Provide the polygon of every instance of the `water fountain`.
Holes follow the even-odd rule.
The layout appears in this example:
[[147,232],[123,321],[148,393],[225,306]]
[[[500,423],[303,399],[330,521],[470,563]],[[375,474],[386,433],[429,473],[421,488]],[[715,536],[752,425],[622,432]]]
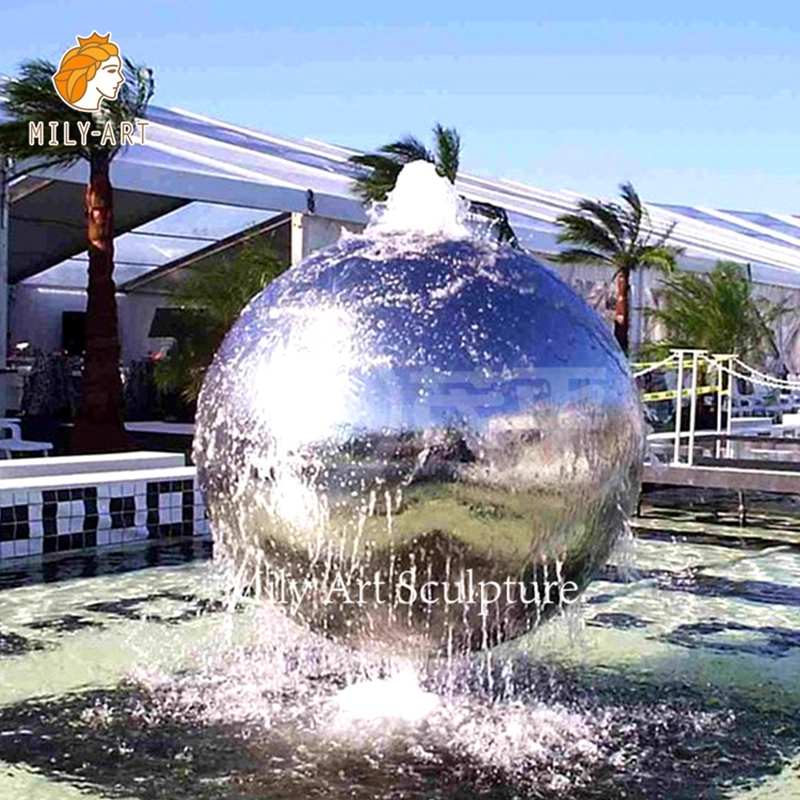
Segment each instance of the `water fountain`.
[[[559,280],[529,257],[471,236],[458,220],[459,200],[426,166],[411,166],[365,236],[348,238],[295,268],[251,303],[225,344],[208,378],[200,408],[196,456],[208,496],[222,570],[202,562],[0,591],[0,796],[65,800],[76,796],[219,800],[322,797],[389,798],[533,797],[551,799],[744,797],[753,780],[774,779],[765,796],[786,797],[799,785],[788,761],[800,751],[800,558],[785,547],[751,550],[641,537],[627,578],[619,547],[587,587],[621,531],[635,489],[641,453],[640,417],[624,361],[599,321]],[[561,615],[526,636],[518,635],[553,614],[569,582],[581,590],[581,615]],[[480,604],[480,583],[508,581],[534,602],[508,602],[505,592]],[[387,603],[357,589],[378,573]],[[426,603],[425,582],[434,600],[450,587],[456,602]],[[471,578],[478,594],[473,606],[458,597]],[[580,616],[587,624],[572,640],[569,622]],[[234,614],[221,601],[232,582]],[[556,598],[546,603],[546,584],[555,584]]]
[[567,285],[528,254],[471,236],[463,223],[462,203],[451,185],[424,161],[405,166],[395,189],[363,235],[351,236],[303,261],[252,300],[226,339],[206,377],[198,408],[195,459],[215,532],[217,554],[229,561],[240,585],[268,595],[315,627],[361,644],[452,653],[483,648],[523,633],[578,596],[620,535],[638,487],[643,441],[641,414],[625,359],[601,319]]

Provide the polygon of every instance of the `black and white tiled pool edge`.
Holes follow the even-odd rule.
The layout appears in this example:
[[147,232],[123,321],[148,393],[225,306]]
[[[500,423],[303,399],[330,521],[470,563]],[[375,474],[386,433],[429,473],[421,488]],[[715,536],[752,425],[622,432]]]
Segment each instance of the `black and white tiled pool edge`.
[[160,541],[193,536],[209,536],[208,519],[193,467],[167,470],[154,470],[147,474],[108,473],[99,481],[95,475],[82,482],[79,475],[66,486],[61,479],[49,487],[36,480],[36,488],[19,489],[18,483],[13,489],[0,487],[0,565],[16,558],[143,541]]

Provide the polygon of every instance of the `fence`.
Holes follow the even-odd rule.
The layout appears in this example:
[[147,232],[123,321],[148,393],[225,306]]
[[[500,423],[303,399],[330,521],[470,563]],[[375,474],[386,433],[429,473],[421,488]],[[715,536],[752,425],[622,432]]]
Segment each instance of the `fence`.
[[[730,437],[732,432],[734,380],[739,379],[755,385],[773,389],[800,392],[800,384],[771,376],[747,365],[735,354],[712,354],[702,349],[674,349],[668,357],[658,362],[632,364],[634,378],[639,379],[657,371],[677,371],[676,390],[642,393],[642,399],[645,403],[676,399],[675,428],[670,435],[673,439],[672,465],[694,464],[695,441],[697,434],[697,401],[700,396],[711,394],[716,395],[716,456],[721,457],[721,437],[726,437],[727,456],[730,456]],[[689,398],[689,418],[687,431],[682,430],[683,421],[682,406],[684,398]],[[686,461],[682,460],[682,441],[687,440]],[[687,373],[689,378],[689,386],[685,387]],[[722,409],[726,405],[727,415]],[[706,383],[706,378],[713,382]]]

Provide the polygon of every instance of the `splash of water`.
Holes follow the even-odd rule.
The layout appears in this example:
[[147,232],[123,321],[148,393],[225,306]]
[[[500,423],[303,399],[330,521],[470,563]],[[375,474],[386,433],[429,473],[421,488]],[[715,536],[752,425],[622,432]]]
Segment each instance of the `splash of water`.
[[[343,797],[430,797],[428,778],[432,769],[442,778],[472,786],[479,781],[486,795],[499,786],[518,796],[608,796],[595,784],[611,775],[650,770],[649,754],[655,743],[672,748],[700,734],[715,737],[728,730],[733,720],[728,712],[687,707],[685,703],[620,703],[618,695],[596,695],[593,685],[582,685],[571,672],[533,662],[519,654],[504,664],[496,663],[493,682],[474,660],[460,660],[444,673],[416,669],[404,659],[374,660],[335,641],[311,633],[273,610],[254,608],[253,635],[246,643],[199,652],[196,667],[178,675],[140,671],[131,677],[133,685],[148,692],[148,705],[134,708],[133,722],[156,730],[177,721],[233,731],[250,745],[265,786],[302,785],[307,794],[284,792],[279,796],[308,796],[310,776],[314,775],[312,789]],[[84,721],[99,727],[110,724],[115,709],[92,708]],[[374,777],[370,795],[357,793],[359,779],[351,777],[353,767]],[[394,794],[400,781],[408,791]]]
[[397,674],[385,679],[363,681],[352,684],[341,691],[334,701],[342,717],[350,721],[358,720],[385,721],[398,720],[408,722],[418,722],[424,719],[441,705],[441,700],[439,696],[422,688],[417,675],[411,668],[407,668]]
[[422,233],[426,235],[440,235],[449,239],[469,238],[470,234],[463,221],[469,204],[461,198],[447,178],[440,176],[433,164],[420,160],[406,164],[398,176],[394,190],[390,192],[386,202],[375,204],[369,212],[370,223],[365,231],[367,235],[394,233]]

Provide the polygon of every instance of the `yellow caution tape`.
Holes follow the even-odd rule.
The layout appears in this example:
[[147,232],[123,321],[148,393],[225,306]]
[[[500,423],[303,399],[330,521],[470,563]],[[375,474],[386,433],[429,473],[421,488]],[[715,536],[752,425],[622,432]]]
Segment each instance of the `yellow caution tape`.
[[[669,390],[667,391],[655,392],[643,394],[640,398],[645,402],[651,402],[677,398],[679,394],[677,390]],[[716,386],[703,386],[696,389],[696,395],[702,395],[716,393],[723,395],[729,394],[729,390],[724,390],[720,392]],[[685,388],[682,392],[682,397],[690,397],[692,393],[690,388]]]
[[[676,357],[671,363],[669,359],[651,362],[630,362],[629,366],[633,371],[637,371],[657,366],[662,366],[665,371],[677,371],[678,367],[678,361]],[[712,366],[717,366],[721,360],[734,358],[734,356],[728,355],[707,355],[701,354],[698,359],[702,362],[707,362]],[[691,372],[691,358],[684,357],[684,371]]]
[[[664,365],[666,369],[667,365],[662,359],[662,361],[652,362],[642,362],[632,363],[629,365],[632,370],[636,371],[653,367],[660,365]],[[670,367],[671,370],[677,367]]]

